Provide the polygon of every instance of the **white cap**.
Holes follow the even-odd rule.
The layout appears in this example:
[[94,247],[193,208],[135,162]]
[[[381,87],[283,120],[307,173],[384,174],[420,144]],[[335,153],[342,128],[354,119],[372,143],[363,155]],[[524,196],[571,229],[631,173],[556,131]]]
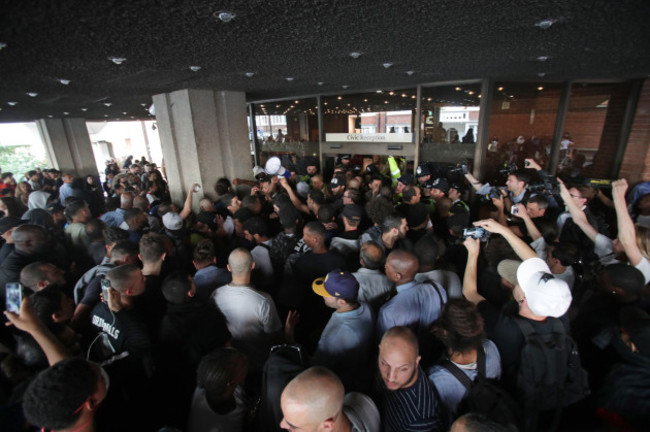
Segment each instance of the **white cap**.
[[258,177],[257,176],[262,173],[266,173],[266,171],[260,166],[255,166],[253,169],[254,177]]
[[565,314],[569,309],[572,299],[572,295],[567,283],[551,274],[550,269],[545,261],[539,258],[530,258],[521,263],[517,270],[517,280],[526,297],[527,304],[531,311],[537,315],[555,317],[559,317]]
[[162,218],[163,224],[165,228],[171,231],[181,230],[183,226],[183,220],[178,213],[168,212]]
[[281,162],[279,158],[274,156],[268,159],[265,165],[265,170],[268,175],[274,175],[278,173],[281,167]]

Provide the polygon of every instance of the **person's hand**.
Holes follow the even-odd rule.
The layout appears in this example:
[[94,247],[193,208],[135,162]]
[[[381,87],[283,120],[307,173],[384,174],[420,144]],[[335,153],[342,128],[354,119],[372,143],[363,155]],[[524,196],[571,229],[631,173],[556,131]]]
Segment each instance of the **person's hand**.
[[476,257],[479,255],[480,249],[480,241],[481,240],[469,237],[465,239],[463,243],[466,248],[468,251],[468,257]]
[[499,196],[500,197],[494,197],[491,199],[493,204],[499,211],[499,213],[503,212],[504,208],[504,197],[501,193]]
[[280,178],[285,179],[285,180],[287,179],[283,176],[278,176],[276,175],[271,177],[271,184],[277,184]]
[[291,342],[294,342],[295,328],[300,320],[300,316],[297,310],[293,310],[288,313],[285,323],[285,327],[284,331],[287,339]]
[[232,183],[232,185],[236,186],[240,184],[240,179],[238,178],[234,178],[231,183]]
[[330,222],[323,224],[326,230],[337,230],[338,228],[338,226],[336,222],[332,221],[333,222]]
[[109,288],[108,292],[109,294],[109,298],[107,299],[107,303],[110,310],[114,312],[119,312],[122,308],[122,306],[120,300],[120,293],[114,289],[113,288]]
[[477,221],[472,224],[475,226],[481,227],[491,233],[503,234],[508,228],[502,225],[496,221],[492,219],[485,219],[483,220]]
[[287,180],[283,175],[282,177],[280,177],[278,181],[279,181],[280,185],[285,189],[288,190],[290,187]]
[[571,200],[571,195],[567,187],[563,181],[563,180],[558,177],[556,177],[556,179],[559,185],[560,189],[560,195],[562,199],[566,202],[570,200]]
[[538,171],[539,171],[543,168],[532,158],[526,158],[525,161],[525,167],[528,168],[534,169]]
[[200,187],[200,184],[198,183],[194,183],[191,187],[189,191],[190,195],[191,194],[195,193],[195,189],[198,187],[196,186]]
[[514,206],[518,209],[516,213],[512,213],[512,216],[524,219],[527,219],[529,216],[527,212],[526,208],[523,204],[519,203]]
[[614,181],[612,184],[612,195],[618,198],[624,198],[626,192],[628,188],[628,184],[626,179],[621,179]]
[[251,189],[250,195],[253,196],[257,195],[260,190],[259,186],[253,186]]
[[9,321],[4,325],[9,326],[13,325],[20,330],[30,333],[30,334],[40,329],[43,325],[36,313],[28,297],[24,297],[22,301],[19,312],[18,314],[12,312],[4,311],[5,315]]

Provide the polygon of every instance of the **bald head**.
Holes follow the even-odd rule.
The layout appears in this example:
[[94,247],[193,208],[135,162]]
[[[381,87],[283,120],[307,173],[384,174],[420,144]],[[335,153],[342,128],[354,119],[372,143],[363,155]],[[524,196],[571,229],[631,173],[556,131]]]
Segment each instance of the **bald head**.
[[369,269],[373,270],[380,269],[383,263],[384,259],[384,255],[383,250],[378,243],[372,241],[368,241],[361,246],[360,253],[360,257],[362,261],[362,266]]
[[[402,250],[396,250],[389,254],[386,261],[386,265],[391,267],[393,272],[399,274],[399,279],[403,282],[412,280],[417,272],[419,265],[418,258],[412,253]],[[391,277],[387,274],[390,279],[394,281]]]
[[31,255],[33,254],[44,253],[48,243],[48,233],[46,229],[40,226],[27,224],[17,227],[12,233],[12,238],[16,249],[20,251]]
[[228,266],[233,276],[238,275],[242,275],[249,274],[253,267],[253,257],[247,249],[243,248],[237,248],[230,253],[228,260]]
[[134,198],[132,194],[130,193],[124,193],[121,195],[120,202],[120,207],[123,209],[128,209],[133,207],[133,202]]
[[295,427],[306,430],[316,430],[320,424],[328,421],[332,422],[340,417],[345,393],[343,385],[338,377],[328,369],[323,367],[311,367],[298,375],[286,386],[281,397],[281,405],[284,417],[280,427],[286,428]]

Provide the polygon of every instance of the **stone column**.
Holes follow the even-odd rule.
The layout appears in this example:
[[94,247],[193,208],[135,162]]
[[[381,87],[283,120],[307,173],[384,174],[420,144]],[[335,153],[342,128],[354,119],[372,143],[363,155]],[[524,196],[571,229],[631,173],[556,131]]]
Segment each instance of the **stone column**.
[[170,93],[155,95],[153,100],[166,173],[172,198],[175,203],[182,204],[192,183],[200,183],[202,188],[193,204],[193,209],[197,212],[199,198],[204,195],[215,198],[214,186],[219,177],[236,178],[252,178],[252,161],[248,133],[245,94],[241,92],[186,89]]
[[85,119],[81,118],[65,118],[61,119],[41,119],[36,122],[39,132],[44,143],[50,161],[54,167],[65,173],[66,172],[78,177],[89,175],[98,176],[98,170],[86,124]]

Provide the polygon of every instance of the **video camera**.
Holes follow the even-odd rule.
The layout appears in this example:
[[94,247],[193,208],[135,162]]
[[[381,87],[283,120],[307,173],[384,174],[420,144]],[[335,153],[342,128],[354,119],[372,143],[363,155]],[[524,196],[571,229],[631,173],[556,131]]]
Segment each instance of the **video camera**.
[[590,178],[586,180],[586,185],[593,187],[594,189],[611,187],[612,184],[614,180],[608,179],[604,179]]
[[493,197],[494,198],[498,198],[505,195],[501,192],[506,191],[506,187],[502,186],[498,186],[494,187],[491,187],[488,193],[484,195],[481,196],[480,199],[483,202],[492,202]]
[[467,174],[468,172],[468,162],[466,161],[462,161],[457,164],[458,165],[448,167],[448,174],[451,175],[458,175],[463,176]]
[[463,233],[464,238],[471,238],[478,239],[482,242],[487,242],[490,236],[490,232],[481,227],[475,227],[471,228],[464,228]]
[[557,179],[552,176],[547,174],[547,175],[542,176],[540,183],[532,184],[528,185],[528,190],[532,193],[536,194],[555,195],[560,195],[560,187]]
[[504,164],[501,169],[498,170],[498,173],[504,176],[507,176],[518,169],[516,164],[515,163],[512,163],[508,164]]

